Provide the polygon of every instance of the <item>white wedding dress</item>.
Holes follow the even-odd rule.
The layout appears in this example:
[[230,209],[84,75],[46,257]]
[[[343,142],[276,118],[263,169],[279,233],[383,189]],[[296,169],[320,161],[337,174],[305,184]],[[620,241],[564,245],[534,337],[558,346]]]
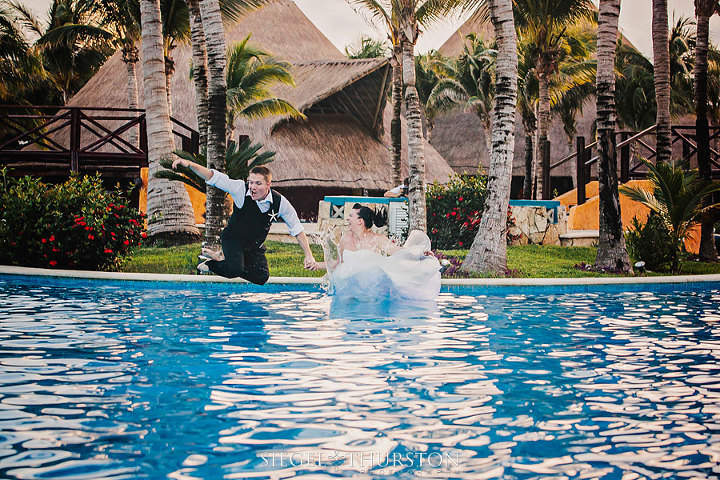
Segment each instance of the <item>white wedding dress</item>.
[[391,255],[387,256],[372,250],[343,251],[342,260],[334,269],[328,271],[330,293],[340,298],[375,301],[379,299],[434,300],[438,295],[441,287],[440,276],[440,264],[434,256],[425,256],[424,252],[429,251],[431,247],[429,238],[422,232],[415,230],[410,233],[402,249]]

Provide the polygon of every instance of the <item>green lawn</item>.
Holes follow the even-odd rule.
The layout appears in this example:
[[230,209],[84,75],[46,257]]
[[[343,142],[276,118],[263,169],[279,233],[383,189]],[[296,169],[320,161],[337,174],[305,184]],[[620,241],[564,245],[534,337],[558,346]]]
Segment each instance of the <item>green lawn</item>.
[[[508,247],[508,269],[516,271],[514,276],[535,278],[580,277],[609,276],[600,273],[584,271],[573,267],[580,263],[593,264],[596,253],[596,248],[527,245]],[[193,274],[198,261],[197,256],[200,252],[200,243],[186,246],[165,248],[150,247],[137,249],[121,270],[128,272]],[[299,276],[320,277],[325,271],[309,271],[302,268],[303,254],[299,245],[276,242],[266,242],[269,267],[272,276]],[[684,261],[682,269],[682,274],[701,274],[720,273],[720,264],[713,264],[690,261]],[[443,252],[447,255],[464,258],[468,250],[454,250]],[[314,244],[312,247],[316,260],[322,260],[322,249]]]

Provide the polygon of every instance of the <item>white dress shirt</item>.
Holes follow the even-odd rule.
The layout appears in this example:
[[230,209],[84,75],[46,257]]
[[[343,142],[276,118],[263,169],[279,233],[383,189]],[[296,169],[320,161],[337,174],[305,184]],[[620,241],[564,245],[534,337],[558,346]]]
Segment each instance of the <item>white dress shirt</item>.
[[[234,180],[229,178],[227,174],[211,169],[213,176],[205,182],[230,194],[235,204],[238,208],[242,208],[247,197],[251,197],[251,192],[247,190],[245,180]],[[285,197],[280,195],[279,215],[288,226],[289,232],[292,236],[296,236],[301,233],[304,229],[300,222],[295,209]],[[272,202],[272,196],[270,191],[264,199],[255,201],[261,212],[265,213],[271,208]]]

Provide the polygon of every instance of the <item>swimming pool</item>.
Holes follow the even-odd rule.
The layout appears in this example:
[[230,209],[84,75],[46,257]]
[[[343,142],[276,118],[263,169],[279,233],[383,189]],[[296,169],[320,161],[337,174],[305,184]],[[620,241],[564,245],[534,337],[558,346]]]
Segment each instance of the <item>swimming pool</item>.
[[590,288],[520,289],[445,288],[436,305],[333,304],[318,287],[270,285],[261,287],[237,284],[201,285],[69,280],[0,275],[0,478],[370,478],[625,478],[714,478],[720,471],[720,284],[607,286]]

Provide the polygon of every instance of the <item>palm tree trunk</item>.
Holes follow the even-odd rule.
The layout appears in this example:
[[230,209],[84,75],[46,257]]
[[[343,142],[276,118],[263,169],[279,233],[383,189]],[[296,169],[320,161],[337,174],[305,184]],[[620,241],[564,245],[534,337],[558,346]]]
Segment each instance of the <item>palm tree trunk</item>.
[[[487,114],[478,114],[479,117],[484,130],[485,144],[488,153],[488,157],[490,157],[492,150],[492,127],[491,123],[490,118]],[[478,166],[481,167],[480,163]],[[492,113],[489,114],[492,115]]]
[[523,187],[523,199],[532,199],[532,172],[534,153],[534,147],[533,143],[534,133],[526,129],[525,142],[525,167]]
[[399,45],[393,48],[393,53],[391,57],[392,75],[392,118],[390,128],[390,132],[392,148],[393,185],[399,185],[403,183],[402,170],[402,156],[401,158],[402,146],[401,117],[403,72],[402,69],[402,50]]
[[670,64],[668,30],[668,11],[667,0],[653,0],[652,38],[654,61],[654,79],[657,108],[657,162],[666,162],[670,160],[671,152],[670,79]]
[[545,187],[543,184],[543,179],[542,156],[539,150],[548,138],[548,134],[550,122],[550,105],[549,78],[551,73],[550,66],[546,63],[541,56],[538,60],[538,86],[539,90],[538,95],[538,141],[536,147],[536,152],[535,161],[537,162],[535,170],[537,176],[536,181],[537,188],[536,193],[537,198],[543,198],[543,190]]
[[[697,33],[694,70],[694,95],[696,114],[697,155],[699,174],[700,178],[707,181],[711,180],[710,146],[708,118],[707,114],[708,92],[708,54],[709,32],[709,20],[718,5],[717,0],[695,0],[695,7],[697,19]],[[700,261],[718,261],[718,256],[714,240],[714,219],[712,214],[707,214],[702,217],[699,253]],[[705,206],[709,205],[710,199],[708,199]]]
[[165,77],[167,97],[168,113],[169,116],[172,116],[173,112],[172,105],[171,83],[173,74],[175,70],[174,66],[174,62],[169,56],[165,56]]
[[193,71],[193,78],[195,90],[197,109],[197,119],[201,152],[207,148],[208,107],[207,62],[207,51],[198,0],[189,0],[188,4],[190,15]]
[[[226,146],[225,142],[226,128],[227,95],[226,86],[226,42],[219,4],[218,0],[200,0],[199,5],[207,49],[208,67],[208,118],[207,141],[207,167],[221,171],[225,171],[225,160]],[[223,222],[225,215],[224,192],[209,186],[206,204],[206,222],[205,237],[206,245],[210,248],[216,248],[220,246],[220,234],[223,227]]]
[[154,174],[160,170],[160,160],[171,157],[174,149],[171,124],[168,113],[160,9],[159,0],[140,0],[141,12],[143,73],[144,95],[147,121],[149,166],[147,202],[148,218],[148,234],[158,240],[176,243],[196,240],[199,232],[194,223],[194,215],[187,191],[182,183],[156,178]]
[[600,268],[607,268],[625,272],[633,272],[625,245],[618,190],[616,141],[615,136],[615,106],[614,102],[615,74],[614,70],[618,29],[618,20],[620,12],[620,0],[600,0],[599,6],[597,60],[597,106],[599,209],[599,241],[595,267]]
[[[406,118],[408,127],[408,154],[409,176],[409,229],[426,231],[425,167],[421,112],[419,97],[415,84],[414,51],[414,41],[418,35],[414,34],[414,38],[410,39],[404,36],[402,41],[403,67],[403,80],[405,87]],[[417,32],[417,25],[412,23],[409,28],[401,30]]]
[[[128,108],[133,109],[138,109],[138,87],[136,75],[136,65],[139,60],[139,53],[137,48],[133,42],[132,44],[123,45],[122,55],[126,68]],[[134,126],[129,133],[130,137],[129,142],[136,147],[139,145],[139,135],[138,128]]]
[[467,271],[505,272],[507,263],[507,243],[506,239],[507,219],[514,150],[515,120],[517,93],[517,69],[518,65],[515,27],[511,0],[490,0],[490,12],[498,48],[497,58],[495,95],[496,101],[494,112],[492,144],[486,203],[475,239],[461,268]]

